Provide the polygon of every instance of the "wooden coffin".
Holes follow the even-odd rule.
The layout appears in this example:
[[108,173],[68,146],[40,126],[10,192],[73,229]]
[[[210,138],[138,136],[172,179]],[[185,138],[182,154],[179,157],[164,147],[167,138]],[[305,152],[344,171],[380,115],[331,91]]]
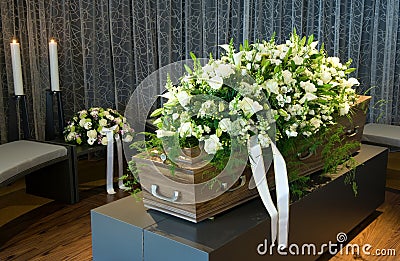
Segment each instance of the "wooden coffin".
[[[335,133],[335,128],[343,127],[344,131],[342,138],[341,144],[336,146],[342,146],[347,143],[351,143],[356,142],[352,148],[348,152],[349,156],[355,153],[360,149],[360,143],[366,119],[366,115],[371,97],[369,96],[359,96],[357,102],[353,105],[349,114],[344,116],[337,117],[336,122],[338,123],[332,126],[331,133]],[[323,138],[324,142],[320,145],[313,149],[311,148],[305,150],[302,146],[303,140],[298,140],[293,147],[293,149],[285,154],[282,152],[287,164],[288,171],[289,173],[294,172],[298,177],[309,175],[323,169],[324,163],[322,153],[325,145],[331,137],[328,132]],[[270,173],[269,176],[273,176]]]
[[[207,165],[198,169],[195,164],[190,168],[185,169],[177,167],[171,172],[171,166],[163,163],[159,157],[143,157],[143,153],[134,157],[139,173],[140,182],[142,187],[142,192],[144,204],[147,208],[158,210],[193,222],[198,222],[206,219],[258,196],[257,189],[249,189],[248,186],[252,174],[250,168],[246,167],[237,180],[230,188],[220,177],[216,183],[212,182],[214,176],[218,174],[213,166]],[[194,186],[174,186],[174,183],[163,180],[156,174],[153,165],[161,172],[161,174],[170,180],[183,184],[202,184],[196,187]],[[216,192],[221,195],[204,202],[204,194]]]
[[[181,168],[177,167],[171,170],[171,165],[166,164],[160,159],[161,152],[154,152],[147,154],[139,154],[133,157],[139,172],[139,177],[143,192],[143,200],[146,207],[170,214],[193,222],[198,222],[213,216],[256,197],[258,197],[258,193],[257,189],[249,189],[249,182],[252,175],[250,167],[246,167],[240,177],[236,177],[237,181],[233,186],[226,186],[225,182],[221,181],[214,183],[212,187],[208,187],[207,182],[211,182],[216,171],[212,166],[208,165],[198,168],[195,163],[190,167]],[[366,112],[369,103],[370,97],[366,96],[361,96],[353,107],[351,117],[344,116],[339,118],[337,126],[344,126],[344,134],[343,138],[344,142],[360,141],[365,123]],[[290,155],[284,155],[288,165],[288,172],[295,170],[299,176],[309,175],[322,169],[324,165],[322,158],[323,144],[314,151],[304,154],[298,152],[296,146]],[[210,189],[222,192],[222,194],[207,201],[197,200]],[[272,188],[274,185],[274,176],[272,165],[267,174],[268,182]],[[183,158],[182,162],[187,162],[197,155],[193,150],[186,151],[187,159]],[[177,187],[178,182],[180,184],[190,184],[194,185],[204,183],[204,189],[195,189],[194,186]],[[354,147],[349,153],[351,154],[357,151],[360,147]],[[161,175],[155,174],[158,170]],[[196,155],[190,155],[190,152]]]

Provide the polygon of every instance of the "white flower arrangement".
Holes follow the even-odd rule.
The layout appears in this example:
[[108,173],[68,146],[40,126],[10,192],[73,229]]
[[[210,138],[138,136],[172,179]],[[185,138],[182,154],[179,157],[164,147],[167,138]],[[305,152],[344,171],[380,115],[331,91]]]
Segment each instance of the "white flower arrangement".
[[109,129],[115,127],[114,134],[120,134],[124,142],[131,142],[133,139],[133,129],[130,128],[125,118],[120,113],[113,109],[108,108],[106,109],[98,107],[94,107],[87,110],[82,110],[76,113],[68,123],[64,130],[65,142],[71,143],[79,145],[83,144],[87,144],[91,146],[96,145],[107,145],[108,141],[106,137],[105,128]]
[[[230,136],[236,136],[244,145],[254,133],[264,148],[270,145],[270,139],[267,133],[270,127],[270,120],[255,113],[265,109],[270,109],[276,124],[276,138],[278,142],[300,137],[307,138],[336,123],[334,117],[348,114],[357,97],[353,86],[360,84],[357,79],[347,77],[355,69],[349,68],[351,60],[343,65],[337,57],[328,57],[322,46],[319,51],[312,36],[301,38],[294,32],[284,44],[276,44],[274,39],[250,45],[245,43],[239,52],[235,50],[232,44],[220,46],[227,51],[220,59],[215,60],[211,58],[209,63],[204,66],[197,65],[181,78],[180,84],[174,86],[170,81],[166,85],[168,92],[162,96],[169,100],[151,115],[160,117],[154,123],[158,127],[157,137],[163,139],[177,134],[183,145],[187,143],[193,144],[193,140],[204,143],[204,150],[209,154],[214,154],[230,145]],[[227,85],[238,72],[251,75],[256,83],[240,82],[240,93]],[[257,98],[266,96],[271,108]],[[195,99],[198,94],[208,98],[201,100]]]

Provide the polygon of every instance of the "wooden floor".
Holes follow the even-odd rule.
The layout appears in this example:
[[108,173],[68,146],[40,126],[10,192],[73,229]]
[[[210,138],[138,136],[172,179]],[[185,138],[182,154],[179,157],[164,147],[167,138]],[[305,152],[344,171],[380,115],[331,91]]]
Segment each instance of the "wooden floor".
[[[126,196],[128,194],[121,191],[114,195],[107,195],[104,186],[90,188],[89,186],[81,191],[81,201],[73,205],[68,205],[52,201],[37,207],[0,227],[0,261],[9,260],[92,260],[91,245],[90,216],[90,210],[97,207]],[[372,245],[373,249],[395,249],[397,257],[356,256],[348,255],[324,256],[319,260],[400,260],[400,190],[390,189],[386,193],[386,201],[378,210],[349,234],[347,242]],[[395,179],[399,177],[396,167],[394,167]],[[396,154],[395,158],[400,162],[400,157]]]
[[54,201],[38,208],[28,213],[0,228],[1,241],[0,256],[0,261],[7,260],[92,260],[91,243],[90,210],[128,195],[121,191],[114,195],[106,195],[104,187],[99,188],[82,192],[81,195],[82,199],[79,203],[72,205],[61,204]]

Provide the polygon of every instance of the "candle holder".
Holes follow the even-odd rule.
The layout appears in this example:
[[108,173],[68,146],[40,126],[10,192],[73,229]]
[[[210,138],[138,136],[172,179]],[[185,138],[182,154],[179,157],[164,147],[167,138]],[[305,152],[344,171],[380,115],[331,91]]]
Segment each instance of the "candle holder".
[[65,123],[64,120],[64,116],[61,91],[46,90],[46,121],[45,132],[46,140],[53,140],[57,137],[56,136],[54,117],[54,101],[56,100],[57,113],[58,121],[58,137],[62,138]]
[[8,141],[14,141],[19,140],[20,133],[18,123],[18,111],[20,114],[20,118],[19,116],[20,123],[23,129],[24,139],[30,139],[31,137],[29,124],[28,119],[27,103],[25,94],[20,95],[12,95],[9,100],[9,114],[8,123],[9,121],[8,128]]

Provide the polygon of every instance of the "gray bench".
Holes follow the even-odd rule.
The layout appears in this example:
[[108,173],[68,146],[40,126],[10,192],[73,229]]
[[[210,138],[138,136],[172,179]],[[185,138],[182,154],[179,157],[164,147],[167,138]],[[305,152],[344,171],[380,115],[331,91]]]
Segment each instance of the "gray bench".
[[72,204],[78,201],[77,194],[76,162],[75,161],[76,157],[75,146],[45,142],[26,140],[19,140],[0,145],[0,187],[3,187],[25,176],[26,186],[26,192],[32,194],[57,200]]
[[391,125],[383,124],[369,123],[365,125],[363,132],[362,141],[365,143],[367,143],[389,147],[392,151],[396,151],[400,150],[400,126]]

